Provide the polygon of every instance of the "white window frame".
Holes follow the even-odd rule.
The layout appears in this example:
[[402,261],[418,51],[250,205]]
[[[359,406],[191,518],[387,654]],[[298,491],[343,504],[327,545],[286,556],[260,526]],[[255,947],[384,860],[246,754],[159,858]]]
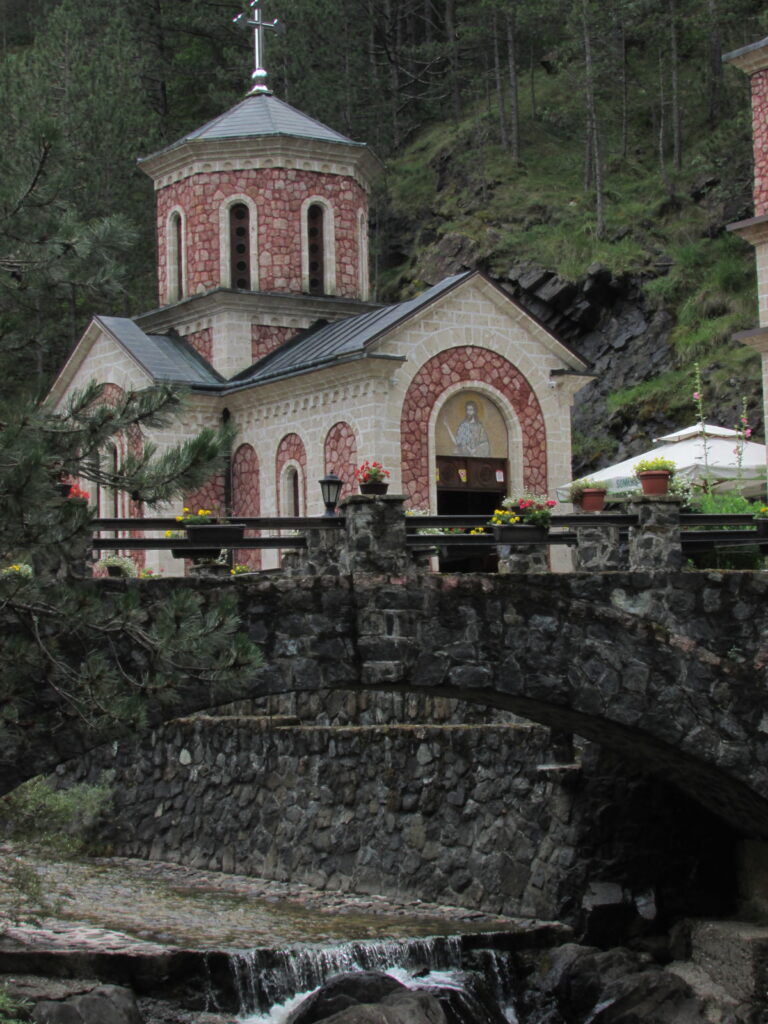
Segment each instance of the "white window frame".
[[311,206],[318,205],[324,209],[323,232],[323,264],[324,276],[322,294],[327,295],[336,295],[336,262],[335,217],[333,208],[327,199],[320,196],[311,196],[304,200],[301,207],[302,286],[302,291],[306,293],[310,291],[308,220],[308,211]]
[[249,211],[249,230],[250,290],[256,292],[259,288],[258,244],[258,211],[256,203],[248,195],[239,193],[228,196],[222,203],[219,209],[219,230],[220,252],[219,256],[220,276],[220,283],[222,287],[232,288],[231,260],[230,217],[231,206],[241,204],[245,205]]

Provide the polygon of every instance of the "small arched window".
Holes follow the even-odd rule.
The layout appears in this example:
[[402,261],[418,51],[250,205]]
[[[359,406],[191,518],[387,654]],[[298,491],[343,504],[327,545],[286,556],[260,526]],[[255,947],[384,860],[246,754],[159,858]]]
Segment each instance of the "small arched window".
[[168,243],[168,302],[174,302],[182,298],[184,293],[184,245],[182,216],[178,211],[174,211],[169,218]]
[[229,218],[230,258],[230,287],[239,289],[250,290],[251,286],[250,222],[250,212],[246,203],[235,203],[230,207]]
[[308,207],[307,216],[307,238],[309,262],[309,285],[308,290],[310,294],[319,295],[326,293],[325,270],[325,212],[323,206],[318,203],[314,203]]
[[297,517],[301,515],[300,506],[300,484],[298,471],[294,466],[289,466],[286,470],[284,480],[284,488],[285,512],[286,516],[293,517]]

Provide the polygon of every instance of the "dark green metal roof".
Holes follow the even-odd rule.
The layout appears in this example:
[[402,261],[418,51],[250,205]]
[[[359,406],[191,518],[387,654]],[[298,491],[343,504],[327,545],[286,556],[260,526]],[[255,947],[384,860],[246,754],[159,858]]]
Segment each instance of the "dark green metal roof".
[[94,319],[114,337],[155,380],[173,382],[192,387],[197,386],[217,387],[225,383],[225,379],[213,369],[207,361],[184,339],[176,335],[145,334],[132,319],[106,316],[98,316]]
[[256,384],[295,374],[363,355],[372,341],[470,276],[474,271],[468,271],[445,279],[414,298],[367,313],[312,328],[289,341],[232,379],[232,383]]
[[364,147],[363,143],[356,142],[296,109],[271,94],[261,94],[248,97],[232,108],[159,152],[166,153],[188,142],[199,140],[213,140],[283,136],[337,143],[355,147]]

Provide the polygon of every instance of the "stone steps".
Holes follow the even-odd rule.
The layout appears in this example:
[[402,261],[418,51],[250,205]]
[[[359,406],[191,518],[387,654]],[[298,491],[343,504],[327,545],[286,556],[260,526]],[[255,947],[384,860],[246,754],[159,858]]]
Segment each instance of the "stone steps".
[[704,1001],[712,1004],[714,1021],[719,1021],[717,1006],[722,1011],[744,1005],[761,1006],[768,1003],[768,927],[744,921],[733,920],[691,919],[682,924],[687,947],[687,958],[674,961],[668,969],[684,977]]
[[738,1002],[700,966],[692,961],[675,961],[667,966],[667,971],[676,975],[689,985],[695,995],[703,1005],[707,1020],[714,1024],[720,1024],[728,1020],[731,1011],[737,1008]]

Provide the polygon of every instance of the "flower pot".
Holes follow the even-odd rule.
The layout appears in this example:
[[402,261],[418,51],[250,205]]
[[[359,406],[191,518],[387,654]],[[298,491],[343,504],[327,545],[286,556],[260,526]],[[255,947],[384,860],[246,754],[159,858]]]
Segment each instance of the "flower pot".
[[768,519],[755,519],[755,526],[756,532],[758,537],[763,537],[768,538]]
[[385,495],[387,492],[389,484],[385,482],[370,483],[359,483],[359,490],[361,494],[370,495]]
[[644,495],[655,496],[668,494],[670,474],[669,470],[649,470],[636,474],[641,484]]
[[508,525],[493,525],[493,532],[496,543],[506,545],[533,542],[542,542],[547,540],[549,535],[549,528],[525,524],[512,524]]
[[189,556],[192,560],[218,558],[222,548],[236,548],[243,539],[246,528],[243,522],[220,522],[186,526],[186,536],[194,544],[216,544],[215,548],[193,551],[189,551]]
[[581,493],[580,507],[583,512],[598,512],[603,510],[605,505],[606,490],[601,488],[585,488]]

